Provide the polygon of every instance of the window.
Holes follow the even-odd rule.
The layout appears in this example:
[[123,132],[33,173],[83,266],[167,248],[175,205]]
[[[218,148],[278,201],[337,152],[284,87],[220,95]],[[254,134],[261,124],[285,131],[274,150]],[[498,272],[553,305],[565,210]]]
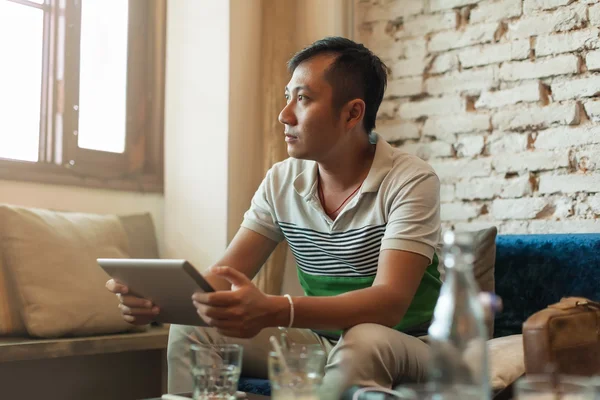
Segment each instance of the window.
[[0,51],[3,60],[0,67],[0,179],[23,180],[129,190],[163,191],[163,133],[166,0],[0,0]]

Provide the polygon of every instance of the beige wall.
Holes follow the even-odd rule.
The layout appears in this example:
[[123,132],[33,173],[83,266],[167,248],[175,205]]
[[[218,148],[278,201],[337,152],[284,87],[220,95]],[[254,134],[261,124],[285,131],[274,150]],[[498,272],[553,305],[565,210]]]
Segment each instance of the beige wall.
[[167,257],[186,258],[200,269],[214,262],[226,247],[226,238],[228,170],[229,88],[229,1],[169,1],[167,13],[167,44],[165,130],[165,244]]
[[125,214],[145,212],[151,213],[154,221],[161,254],[164,254],[164,239],[163,215],[164,209],[163,196],[159,194],[148,194],[108,190],[92,189],[67,186],[52,185],[24,182],[0,181],[0,203],[6,203],[30,207],[45,208],[58,210],[108,214]]
[[600,60],[598,33],[600,29],[600,6],[594,2],[506,0],[494,1],[398,0],[384,4],[357,0],[357,36],[387,61],[392,71],[385,100],[380,109],[378,129],[389,141],[428,160],[440,175],[442,182],[442,218],[447,226],[453,225],[458,229],[478,229],[495,224],[501,233],[583,233],[600,231],[600,103],[598,99]]

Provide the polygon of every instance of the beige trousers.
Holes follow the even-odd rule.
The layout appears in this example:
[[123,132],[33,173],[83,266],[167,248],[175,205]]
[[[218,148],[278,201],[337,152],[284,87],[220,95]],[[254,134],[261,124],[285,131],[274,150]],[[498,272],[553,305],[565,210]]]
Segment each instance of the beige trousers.
[[[338,398],[344,390],[354,385],[386,387],[390,388],[401,383],[422,382],[426,377],[426,365],[429,352],[426,344],[416,337],[405,334],[387,327],[375,324],[360,324],[345,331],[338,343],[333,343],[308,329],[288,329],[287,334],[291,342],[302,344],[322,344],[328,356],[323,383],[324,392],[332,394],[331,398]],[[268,379],[267,357],[271,347],[269,338],[272,334],[279,338],[280,331],[276,328],[265,329],[252,339],[231,338],[220,335],[214,329],[177,325],[171,325],[168,348],[168,393],[188,392],[192,390],[192,382],[189,349],[192,343],[215,344],[242,344],[244,349],[243,357],[242,376]]]

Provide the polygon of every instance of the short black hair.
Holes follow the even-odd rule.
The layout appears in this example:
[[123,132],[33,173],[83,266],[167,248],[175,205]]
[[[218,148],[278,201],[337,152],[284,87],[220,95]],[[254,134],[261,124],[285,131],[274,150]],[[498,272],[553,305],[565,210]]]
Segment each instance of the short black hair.
[[288,69],[291,74],[303,62],[318,55],[325,54],[338,55],[334,61],[325,73],[325,79],[332,85],[334,107],[341,107],[347,102],[353,99],[360,98],[365,102],[366,108],[363,122],[366,132],[370,133],[375,127],[376,116],[387,85],[387,68],[381,59],[363,45],[342,37],[326,37],[315,42],[295,54],[288,62]]

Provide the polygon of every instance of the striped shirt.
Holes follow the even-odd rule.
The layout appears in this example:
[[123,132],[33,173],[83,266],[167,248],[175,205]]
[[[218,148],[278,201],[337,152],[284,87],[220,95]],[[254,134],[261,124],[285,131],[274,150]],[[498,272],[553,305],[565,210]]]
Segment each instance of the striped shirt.
[[377,272],[379,253],[385,249],[405,250],[426,256],[430,262],[416,294],[403,319],[396,329],[406,330],[430,321],[441,284],[439,277],[437,257],[435,253],[440,237],[440,217],[439,180],[432,168],[423,160],[394,148],[377,136],[376,151],[370,171],[359,191],[333,220],[326,214],[318,198],[316,162],[291,158],[276,164],[271,168],[253,197],[250,209],[244,215],[243,226],[278,242],[286,240],[296,260],[299,280],[307,296],[331,296],[372,286]]

